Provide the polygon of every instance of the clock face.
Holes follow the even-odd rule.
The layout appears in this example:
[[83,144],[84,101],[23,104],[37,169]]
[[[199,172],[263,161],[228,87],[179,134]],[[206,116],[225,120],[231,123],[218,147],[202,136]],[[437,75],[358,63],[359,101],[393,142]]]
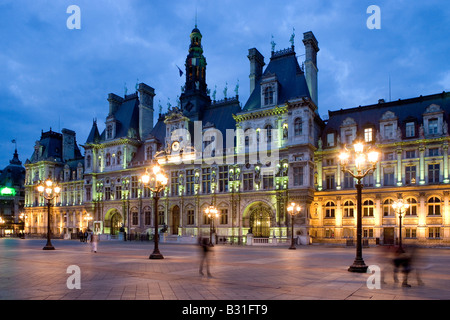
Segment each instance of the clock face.
[[172,143],[172,151],[176,152],[180,150],[180,143],[177,141],[176,141]]

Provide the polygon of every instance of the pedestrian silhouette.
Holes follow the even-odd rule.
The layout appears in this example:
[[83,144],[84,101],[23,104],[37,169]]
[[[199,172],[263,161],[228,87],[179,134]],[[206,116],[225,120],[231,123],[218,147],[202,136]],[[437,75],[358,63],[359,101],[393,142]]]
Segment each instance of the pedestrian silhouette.
[[99,239],[99,235],[94,233],[92,233],[91,238],[91,243],[92,247],[91,251],[95,253],[97,252]]
[[208,238],[200,238],[199,242],[201,250],[201,259],[199,271],[200,275],[204,275],[203,270],[204,266],[206,267],[207,275],[208,277],[212,277],[211,273],[210,272],[210,259],[211,247],[208,242]]

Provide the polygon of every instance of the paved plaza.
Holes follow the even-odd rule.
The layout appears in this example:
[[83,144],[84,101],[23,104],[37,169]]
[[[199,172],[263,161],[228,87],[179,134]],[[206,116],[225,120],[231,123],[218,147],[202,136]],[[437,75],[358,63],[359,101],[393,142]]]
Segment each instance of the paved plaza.
[[[395,283],[390,269],[383,273],[385,282],[378,288],[370,289],[367,284],[371,274],[349,273],[347,269],[355,257],[355,249],[350,247],[324,246],[298,246],[296,250],[289,250],[288,246],[278,247],[257,247],[230,245],[216,245],[211,252],[211,277],[199,275],[199,269],[201,254],[199,246],[190,244],[160,244],[160,250],[166,259],[160,260],[147,259],[153,250],[153,242],[101,241],[97,253],[91,252],[90,244],[72,240],[51,240],[57,250],[44,252],[45,239],[17,239],[1,238],[0,243],[0,300],[224,300],[372,300],[409,300],[414,299],[427,300],[450,299],[450,249],[421,249],[423,285],[418,285],[413,272],[410,276],[411,287],[402,287],[401,282]],[[367,265],[376,265],[385,270],[384,266],[389,262],[384,247],[372,247],[363,249],[363,257]],[[73,266],[78,266],[80,288],[69,288],[74,275]]]

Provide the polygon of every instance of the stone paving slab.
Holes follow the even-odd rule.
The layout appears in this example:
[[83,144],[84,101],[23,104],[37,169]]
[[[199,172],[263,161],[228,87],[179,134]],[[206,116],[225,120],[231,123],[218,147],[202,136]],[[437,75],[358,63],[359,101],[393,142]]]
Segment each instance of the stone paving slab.
[[[67,240],[53,240],[56,251],[42,251],[45,240],[12,239],[2,238],[0,242],[0,300],[191,300],[195,301],[208,300],[222,301],[331,300],[450,300],[450,249],[424,249],[424,258],[434,263],[422,275],[425,285],[419,286],[415,283],[414,276],[410,277],[411,288],[404,288],[393,280],[391,269],[384,272],[386,283],[379,289],[367,288],[367,280],[372,274],[348,273],[347,268],[353,261],[355,253],[353,248],[313,246],[300,246],[295,250],[289,250],[285,247],[249,247],[225,245],[217,245],[212,249],[211,264],[212,278],[199,275],[200,253],[198,246],[183,244],[160,244],[160,250],[166,259],[160,260],[147,259],[154,248],[152,242],[130,242],[108,241],[101,242],[97,253],[92,253],[88,244]],[[367,265],[381,265],[385,269],[388,259],[380,248],[366,248],[362,253]],[[72,275],[66,272],[70,265],[79,266],[81,273],[81,289],[68,289],[66,280]]]

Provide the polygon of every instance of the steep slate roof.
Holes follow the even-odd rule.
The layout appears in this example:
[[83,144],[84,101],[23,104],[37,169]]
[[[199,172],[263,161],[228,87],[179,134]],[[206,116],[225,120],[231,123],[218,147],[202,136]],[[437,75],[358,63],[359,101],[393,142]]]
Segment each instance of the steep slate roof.
[[98,143],[100,139],[100,136],[96,120],[94,120],[93,125],[86,141],[86,144],[94,143]]
[[263,78],[272,74],[276,75],[279,84],[278,91],[278,99],[277,104],[281,104],[291,99],[299,97],[306,97],[310,98],[309,90],[306,81],[304,73],[298,63],[294,48],[290,48],[277,52],[273,52],[270,61],[261,78],[256,83],[255,88],[244,106],[243,111],[253,111],[261,108],[261,79]]
[[444,121],[448,121],[448,117],[450,113],[450,92],[445,92],[426,96],[421,96],[413,98],[388,102],[380,102],[377,104],[346,109],[342,109],[337,111],[329,111],[329,119],[323,132],[322,136],[322,140],[326,139],[326,134],[332,131],[339,132],[340,127],[345,119],[350,118],[354,119],[359,131],[363,126],[371,125],[379,130],[379,122],[385,112],[389,111],[393,112],[398,119],[399,126],[404,130],[404,124],[408,121],[415,120],[419,126],[423,123],[423,115],[428,107],[433,104],[438,105],[444,112]]
[[[127,137],[130,129],[134,129],[138,139],[139,137],[139,98],[137,93],[132,93],[134,94],[127,95],[123,101],[120,106],[113,115],[116,121],[116,133],[115,138],[122,138]],[[106,130],[105,128],[100,136],[100,142],[105,142]]]

